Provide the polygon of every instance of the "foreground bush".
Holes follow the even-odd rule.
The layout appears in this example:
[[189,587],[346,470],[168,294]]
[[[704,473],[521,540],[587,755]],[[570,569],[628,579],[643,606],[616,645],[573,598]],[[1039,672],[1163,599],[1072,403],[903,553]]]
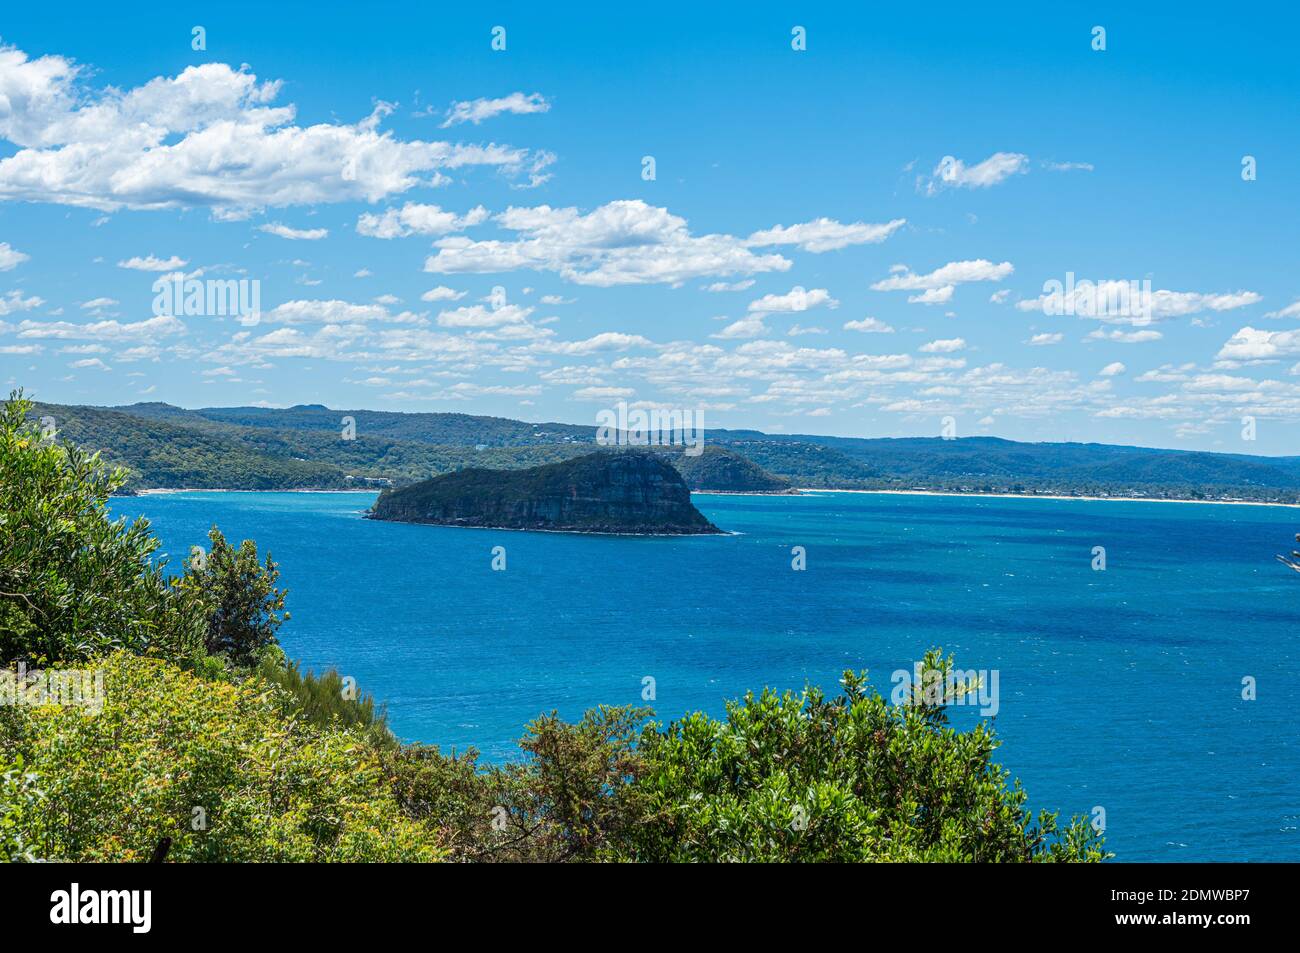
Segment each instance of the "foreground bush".
[[[696,713],[661,730],[646,730],[639,745],[645,768],[636,785],[643,798],[644,821],[631,827],[617,855],[643,861],[927,861],[948,862],[1099,861],[1105,856],[1093,829],[1083,819],[1058,832],[1054,815],[1041,813],[1035,825],[1023,807],[1027,796],[990,757],[999,743],[984,723],[963,734],[948,726],[942,702],[893,704],[865,687],[865,674],[844,673],[844,693],[829,700],[816,688],[798,694],[767,691],[729,704],[723,722]],[[932,651],[925,667],[947,676],[953,664]]]
[[147,859],[163,836],[173,839],[169,859],[183,861],[405,861],[438,859],[442,854],[434,827],[403,815],[386,782],[377,753],[364,738],[342,728],[321,728],[284,716],[272,686],[253,678],[240,685],[203,680],[164,662],[120,652],[103,661],[105,696],[102,711],[93,715],[71,705],[18,709],[0,722],[0,762],[19,756],[35,770],[43,797],[38,810],[23,813],[24,844],[40,858],[85,861],[129,861]]

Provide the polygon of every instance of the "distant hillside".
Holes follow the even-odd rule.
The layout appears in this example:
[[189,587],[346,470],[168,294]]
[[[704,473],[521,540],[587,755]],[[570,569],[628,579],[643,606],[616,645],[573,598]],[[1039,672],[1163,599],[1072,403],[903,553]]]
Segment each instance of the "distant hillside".
[[[324,488],[383,484],[404,485],[468,467],[516,469],[565,460],[592,452],[596,426],[551,423],[536,424],[490,416],[329,409],[315,404],[282,409],[243,407],[187,410],[158,402],[109,408],[43,405],[39,413],[55,416],[64,438],[97,448],[133,471],[131,487]],[[757,431],[715,429],[705,434],[708,451],[728,450],[770,477],[796,487],[930,490],[1300,502],[1300,457],[1265,457],[1073,443],[1022,443],[994,438],[860,438],[765,434]],[[756,488],[748,468],[738,464],[725,469],[708,452],[695,463],[677,453],[695,485],[727,489]],[[353,418],[356,439],[344,439],[344,417]]]
[[753,462],[731,449],[707,445],[700,455],[689,456],[682,452],[673,452],[668,455],[670,462],[676,467],[691,490],[734,492],[754,492],[775,493],[791,491],[791,485],[788,480],[775,476]]
[[680,474],[658,453],[604,451],[553,464],[521,470],[467,469],[380,494],[369,516],[379,520],[473,527],[607,533],[684,535],[720,532],[691,504],[690,493]]

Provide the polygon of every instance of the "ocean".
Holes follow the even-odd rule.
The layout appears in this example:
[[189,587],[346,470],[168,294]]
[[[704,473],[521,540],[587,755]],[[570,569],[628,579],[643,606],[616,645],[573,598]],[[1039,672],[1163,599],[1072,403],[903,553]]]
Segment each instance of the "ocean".
[[[232,542],[251,537],[280,564],[292,618],[280,632],[287,653],[312,668],[336,667],[386,706],[398,736],[459,750],[474,746],[491,762],[517,756],[516,740],[531,717],[554,709],[569,719],[598,704],[650,704],[663,721],[697,709],[722,715],[725,701],[764,686],[796,690],[813,683],[833,694],[844,669],[870,669],[872,682],[885,696],[930,646],[955,655],[959,668],[986,671],[999,690],[985,709],[1003,743],[996,759],[1024,783],[1031,808],[1105,818],[1107,845],[1119,861],[1300,861],[1300,652],[1300,576],[1275,561],[1300,529],[1300,509],[1261,506],[831,493],[786,497],[696,495],[696,505],[730,536],[639,538],[444,528],[362,520],[374,494],[189,492],[114,499],[115,514],[147,516],[175,564],[217,524]],[[984,715],[973,705],[951,708],[954,726],[965,728]],[[504,547],[505,570],[493,570],[494,547]],[[801,546],[806,569],[792,568]]]

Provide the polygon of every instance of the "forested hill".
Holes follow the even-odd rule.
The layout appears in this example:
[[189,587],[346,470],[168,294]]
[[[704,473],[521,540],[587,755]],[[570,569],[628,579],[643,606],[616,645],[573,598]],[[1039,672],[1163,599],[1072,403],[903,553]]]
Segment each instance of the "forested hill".
[[[412,413],[335,409],[310,404],[283,409],[245,407],[187,410],[159,402],[111,408],[40,405],[36,413],[54,417],[62,438],[96,449],[133,470],[132,487],[323,488],[411,483],[467,467],[514,469],[565,460],[592,451],[595,425],[524,422],[505,418],[451,413]],[[1300,457],[1267,457],[1075,443],[1023,443],[995,438],[860,438],[765,434],[757,431],[709,429],[704,436],[707,447],[728,449],[756,467],[734,461],[706,460],[711,473],[766,473],[765,479],[805,487],[1035,493],[1300,502]],[[688,476],[694,462],[673,452],[670,457]]]

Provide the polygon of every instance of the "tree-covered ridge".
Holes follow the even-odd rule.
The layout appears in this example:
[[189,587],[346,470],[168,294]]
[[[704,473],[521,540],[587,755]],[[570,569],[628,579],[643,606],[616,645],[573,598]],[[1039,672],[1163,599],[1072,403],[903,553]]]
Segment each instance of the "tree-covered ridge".
[[[183,409],[164,404],[138,404],[114,409],[40,405],[39,414],[53,417],[64,439],[79,442],[130,468],[130,488],[165,487],[252,489],[336,488],[409,483],[472,466],[494,469],[526,468],[583,455],[596,447],[594,426],[528,423],[501,418],[451,414],[332,410],[324,407]],[[1177,499],[1235,499],[1300,503],[1300,457],[1266,457],[1074,443],[1022,443],[994,438],[851,438],[710,429],[705,434],[705,446],[729,450],[795,487],[1151,497]],[[344,437],[346,417],[355,431]],[[685,467],[697,465],[674,453]]]
[[667,451],[669,460],[681,474],[688,487],[693,490],[713,491],[777,493],[790,491],[791,485],[788,480],[776,476],[732,449],[714,446],[705,446],[700,454],[692,456],[680,451]]
[[[596,708],[574,724],[544,714],[526,728],[518,762],[482,767],[473,750],[459,755],[393,738],[376,706],[335,673],[305,674],[285,660],[276,633],[289,621],[275,563],[252,543],[228,544],[219,530],[175,572],[152,559],[158,546],[146,520],[112,520],[106,502],[125,477],[98,457],[49,439],[30,423],[31,405],[15,396],[0,412],[0,672],[0,860],[136,861],[168,848],[169,861],[765,861],[858,860],[1092,861],[1105,858],[1100,839],[1083,819],[1059,830],[1052,816],[1030,817],[1019,790],[990,759],[997,743],[986,726],[963,734],[948,727],[943,709],[955,696],[908,698],[893,706],[848,672],[841,695],[761,693],[731,704],[723,721],[697,713],[663,727],[641,708]],[[19,683],[15,663],[95,674],[103,688],[97,709],[87,710],[39,694],[29,672]],[[923,667],[944,682],[952,661],[931,652]]]

